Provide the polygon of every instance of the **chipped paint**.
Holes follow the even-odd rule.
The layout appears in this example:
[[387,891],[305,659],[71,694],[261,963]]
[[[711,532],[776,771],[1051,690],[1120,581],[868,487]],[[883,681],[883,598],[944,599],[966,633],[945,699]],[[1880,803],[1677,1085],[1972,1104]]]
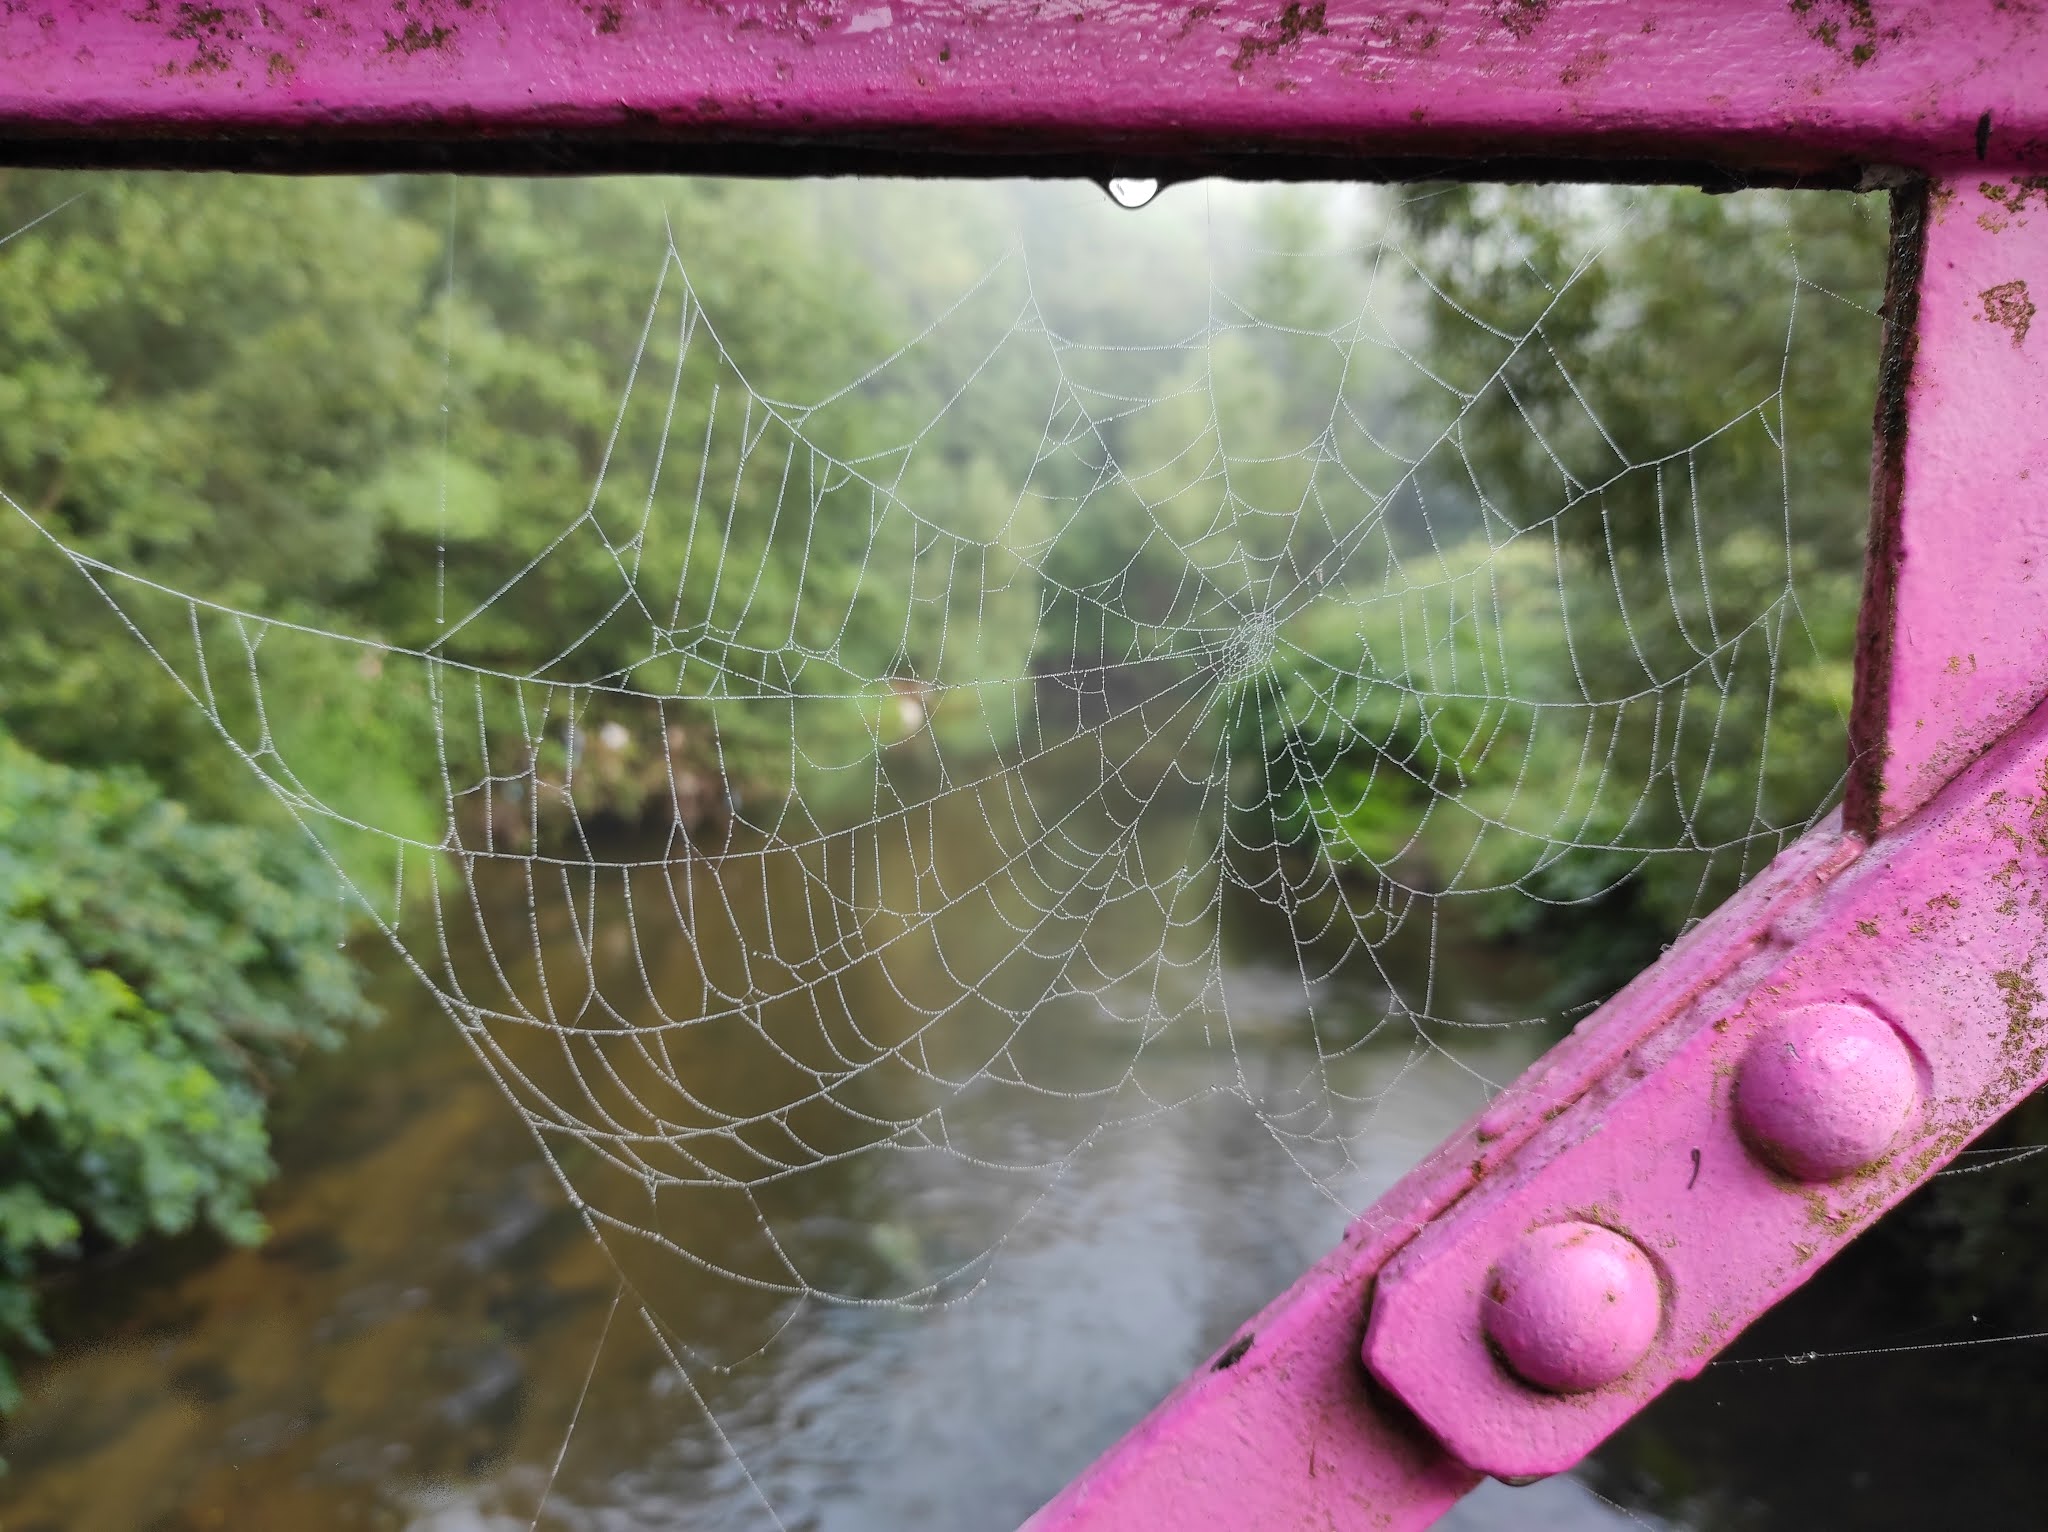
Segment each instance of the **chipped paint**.
[[1983,306],[1982,318],[2010,332],[2014,347],[2023,344],[2037,309],[2029,296],[2027,284],[2024,279],[2015,279],[1983,290],[1979,295]]

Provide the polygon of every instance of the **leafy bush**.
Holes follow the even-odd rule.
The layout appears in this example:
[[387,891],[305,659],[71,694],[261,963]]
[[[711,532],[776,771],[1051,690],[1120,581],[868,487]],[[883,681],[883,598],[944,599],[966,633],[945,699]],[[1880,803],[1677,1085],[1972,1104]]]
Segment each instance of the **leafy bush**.
[[1433,374],[1413,380],[1404,427],[1428,527],[1409,528],[1389,509],[1393,579],[1362,557],[1341,602],[1309,603],[1284,625],[1272,668],[1244,685],[1236,748],[1263,763],[1278,838],[1350,870],[1477,896],[1480,928],[1502,935],[1582,928],[1666,937],[1713,907],[1818,815],[1842,783],[1868,467],[1883,226],[1870,202],[1793,196],[1717,199],[1673,191],[1616,196],[1593,189],[1459,187],[1401,204],[1404,236],[1448,301],[1420,307]]
[[[198,823],[135,771],[86,772],[51,764],[0,734],[0,1342],[41,1349],[33,1281],[38,1260],[204,1226],[235,1242],[254,1242],[264,1231],[251,1197],[272,1171],[264,1114],[265,1091],[306,1044],[328,1046],[368,1013],[353,964],[337,949],[345,927],[331,877],[306,839],[292,833]],[[0,1355],[0,1411],[19,1397],[10,1369]]]

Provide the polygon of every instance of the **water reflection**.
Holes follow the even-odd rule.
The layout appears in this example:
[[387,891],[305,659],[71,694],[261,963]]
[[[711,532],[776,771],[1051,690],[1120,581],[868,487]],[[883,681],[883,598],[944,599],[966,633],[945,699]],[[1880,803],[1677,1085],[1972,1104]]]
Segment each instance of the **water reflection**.
[[[1388,978],[1419,983],[1438,944],[1437,1014],[1482,1024],[1522,1017],[1546,976],[1529,960],[1460,950],[1454,928],[1394,935],[1377,960],[1305,982],[1288,920],[1217,876],[1199,794],[1131,816],[1096,781],[1057,844],[1068,864],[1094,851],[1104,872],[1046,892],[1046,869],[1014,855],[987,804],[950,794],[912,834],[886,821],[852,842],[670,861],[659,846],[605,848],[631,875],[527,880],[527,864],[479,865],[474,900],[453,897],[433,979],[446,991],[507,997],[470,1029],[453,1027],[395,961],[381,982],[389,1019],[374,1037],[297,1081],[282,1114],[272,1240],[258,1252],[190,1251],[79,1280],[59,1300],[59,1323],[81,1342],[32,1378],[33,1400],[8,1433],[14,1529],[248,1526],[462,1528],[528,1524],[566,1438],[546,1524],[616,1528],[767,1526],[763,1496],[790,1528],[1006,1527],[1021,1519],[1334,1238],[1342,1223],[1544,1045],[1540,1028],[1480,1025],[1429,1044],[1389,1016]],[[866,911],[903,910],[913,886],[944,908],[860,929],[861,960],[807,973],[844,931],[818,908],[864,877]],[[492,1059],[592,1211],[620,1267],[593,1240],[476,1054]],[[772,997],[719,1013],[731,993]],[[530,1011],[564,1030],[509,1024]]]
[[[1143,1051],[1143,1111],[1061,1092],[971,1093],[983,1062],[957,1035],[918,1072],[862,1082],[869,1121],[839,1120],[849,1144],[940,1099],[959,1142],[1044,1175],[964,1174],[959,1155],[890,1151],[821,1162],[759,1200],[781,1248],[813,1288],[871,1304],[744,1288],[724,1277],[760,1248],[761,1222],[710,1195],[669,1206],[658,1226],[691,1254],[628,1262],[665,1339],[645,1326],[474,1047],[500,1047],[538,1082],[570,1052],[538,1030],[465,1037],[398,962],[383,964],[385,1027],[296,1080],[280,1110],[282,1175],[267,1203],[275,1236],[256,1252],[183,1245],[63,1283],[50,1302],[63,1351],[30,1375],[31,1402],[6,1429],[8,1532],[366,1527],[463,1532],[528,1527],[546,1490],[545,1527],[618,1529],[771,1527],[764,1498],[788,1528],[1008,1528],[1076,1471],[1336,1235],[1346,1205],[1368,1201],[1547,1040],[1511,1022],[1552,977],[1535,961],[1438,929],[1436,1013],[1479,1025],[1420,1048],[1412,1028],[1376,1028],[1390,1006],[1384,978],[1420,983],[1428,944],[1409,935],[1305,988],[1284,917],[1190,861],[1198,902],[1221,898],[1220,1001],[1230,1038],[1196,1024],[1156,1030]],[[1514,1490],[1490,1484],[1452,1513],[1450,1529],[2031,1527],[2048,1475],[2038,1453],[2038,1345],[1808,1363],[1718,1367],[1665,1397],[1575,1476]],[[2038,1242],[2035,1164],[1929,1187],[1740,1342],[1738,1356],[1923,1344],[2045,1329],[2048,1295],[2018,1253]],[[734,965],[816,891],[793,853],[720,888],[729,947],[620,944],[616,913],[483,880],[472,922],[452,925],[445,971],[536,989],[546,972],[557,1007],[626,994],[650,960],[641,1007],[702,994],[702,967]],[[1136,1017],[1176,1011],[1205,981],[1167,962],[1166,975],[1064,993],[1035,1011],[1027,1078],[1123,1077]],[[632,1094],[687,1081],[731,1109],[759,1091],[765,1029],[680,1027]],[[813,1017],[901,1039],[941,948],[927,941],[921,961],[866,975]],[[1129,884],[1098,912],[1091,951],[1175,955],[1170,910]],[[974,823],[944,823],[928,841],[953,888],[975,884]],[[1148,852],[1199,843],[1197,813],[1171,810],[1146,823]],[[884,1303],[966,1263],[972,1288],[931,1301]],[[1293,1101],[1328,1110],[1327,1134],[1276,1132]],[[929,861],[900,839],[876,864],[892,885]],[[2017,1146],[2048,1137],[2038,1101],[1998,1132]],[[1299,1160],[1318,1143],[1349,1149],[1310,1177]]]
[[[1080,1468],[1337,1235],[1346,1211],[1371,1199],[1548,1041],[1542,1029],[1509,1025],[1554,978],[1541,963],[1441,927],[1393,934],[1376,956],[1305,985],[1289,922],[1191,853],[1207,837],[1197,802],[1160,804],[1130,842],[1148,875],[1109,883],[1068,956],[1002,968],[1016,939],[985,903],[893,944],[906,925],[862,933],[890,962],[850,965],[809,1011],[771,1012],[766,1026],[689,1025],[770,941],[790,973],[818,948],[789,935],[821,892],[817,863],[787,851],[663,870],[662,847],[603,847],[605,859],[649,864],[609,889],[478,875],[476,902],[454,901],[439,982],[498,986],[565,1021],[616,1014],[580,1039],[492,1022],[464,1034],[397,961],[384,965],[385,1026],[295,1082],[283,1105],[269,1244],[228,1254],[194,1244],[74,1278],[52,1296],[63,1352],[30,1376],[31,1402],[6,1430],[8,1532],[274,1527],[472,1532],[532,1525],[608,1530],[758,1527],[829,1529],[1008,1528]],[[2038,1349],[1987,1348],[1831,1363],[1718,1368],[1660,1401],[1579,1475],[1516,1491],[1489,1485],[1450,1517],[1457,1530],[1916,1526],[2031,1525],[2043,1470],[2019,1444],[2036,1416]],[[2039,1285],[2005,1253],[2036,1221],[2025,1168],[1943,1183],[1916,1199],[1741,1343],[1750,1356],[2042,1328]],[[602,1145],[543,1126],[569,1179],[617,1220],[605,1232],[662,1331],[650,1329],[476,1051],[516,1068],[524,1105],[579,1103],[587,1122],[769,1120],[819,1036],[896,1052],[945,1006],[915,1069],[868,1071],[771,1134],[723,1141],[737,1167],[800,1142],[834,1151],[746,1198],[673,1178],[649,1202]],[[871,836],[860,864],[891,897],[923,877],[957,892],[978,886],[1003,848],[979,809],[954,803],[919,836]],[[1465,1023],[1430,1040],[1385,1022],[1393,984],[1422,983],[1436,944],[1434,1012]],[[702,913],[688,939],[659,942],[624,907],[661,880]],[[915,1148],[899,1130],[943,1111],[946,1137]],[[1044,990],[1024,1035],[1005,1037],[1000,1018]],[[636,1195],[660,1244],[621,1232]],[[1086,960],[1095,978],[1058,990],[1045,975]],[[2048,1122],[2020,1118],[2011,1142],[2048,1136]],[[1116,832],[1113,808],[1069,840]]]

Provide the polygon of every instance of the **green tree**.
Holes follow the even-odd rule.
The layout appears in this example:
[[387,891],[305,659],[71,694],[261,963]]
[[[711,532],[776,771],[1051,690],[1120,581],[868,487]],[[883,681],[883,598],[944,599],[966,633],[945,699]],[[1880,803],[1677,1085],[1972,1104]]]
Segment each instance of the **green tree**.
[[[0,734],[0,1344],[39,1348],[34,1279],[39,1260],[203,1226],[239,1243],[262,1236],[252,1195],[272,1171],[263,1119],[266,1093],[306,1046],[331,1046],[368,1014],[352,963],[337,949],[346,925],[316,850],[299,835],[196,822],[132,768],[93,773],[52,765]],[[0,1410],[17,1399],[11,1372],[0,1354]]]
[[0,603],[13,617],[0,634],[0,709],[15,732],[76,764],[139,761],[180,795],[219,812],[238,812],[246,794],[224,784],[208,722],[37,529],[89,558],[234,605],[298,617],[327,606],[376,570],[379,528],[360,514],[358,485],[404,436],[390,399],[427,396],[434,376],[415,338],[419,284],[392,280],[429,262],[433,243],[385,214],[374,186],[236,178],[110,176],[94,179],[0,171],[0,227],[62,208],[4,250],[6,281],[0,284],[0,483],[24,513],[0,516]]
[[1398,429],[1412,507],[1350,563],[1336,612],[1309,610],[1292,624],[1259,723],[1284,827],[1342,861],[1381,865],[1400,855],[1457,889],[1515,888],[1488,917],[1505,928],[1554,919],[1554,904],[1631,901],[1650,932],[1667,933],[1720,900],[1817,812],[1839,784],[1864,521],[1884,226],[1874,198],[1459,186],[1426,189],[1399,202],[1399,230],[1422,281],[1407,281],[1417,356]]

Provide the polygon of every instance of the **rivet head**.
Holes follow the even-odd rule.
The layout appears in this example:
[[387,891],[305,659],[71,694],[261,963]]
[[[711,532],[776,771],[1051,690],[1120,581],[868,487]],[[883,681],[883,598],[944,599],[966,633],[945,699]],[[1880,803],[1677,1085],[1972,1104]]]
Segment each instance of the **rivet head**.
[[1483,1328],[1505,1364],[1525,1382],[1551,1393],[1583,1393],[1623,1378],[1647,1352],[1660,1326],[1661,1298],[1658,1276],[1648,1256],[1629,1239],[1597,1224],[1571,1221],[1540,1227],[1524,1235],[1493,1268],[1482,1303]]
[[1787,1174],[1806,1182],[1832,1181],[1875,1162],[1890,1150],[1914,1113],[1920,1088],[1913,1057],[1894,1028],[1864,1007],[1845,1003],[1825,1003],[1798,1008],[1776,1019],[1752,1043],[1739,1068],[1735,1099],[1737,1125],[1755,1153]]

